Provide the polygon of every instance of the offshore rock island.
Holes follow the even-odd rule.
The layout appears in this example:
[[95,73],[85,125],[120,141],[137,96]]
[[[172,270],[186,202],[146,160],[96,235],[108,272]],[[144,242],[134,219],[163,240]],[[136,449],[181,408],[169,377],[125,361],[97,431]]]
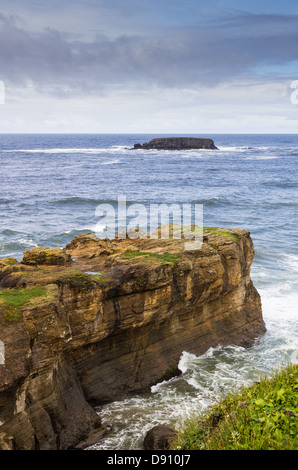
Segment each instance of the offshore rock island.
[[183,351],[199,355],[218,345],[230,345],[251,346],[257,337],[265,332],[260,297],[250,278],[250,269],[254,256],[253,244],[248,231],[240,229],[205,228],[203,246],[199,249],[185,249],[185,240],[116,239],[103,241],[92,234],[79,235],[63,249],[35,248],[24,253],[21,263],[13,258],[0,259],[0,304],[1,340],[5,346],[5,364],[0,366],[0,449],[65,449],[74,448],[91,434],[99,439],[106,432],[93,406],[120,399],[127,395],[145,390],[152,385],[179,374],[178,364]]
[[133,149],[143,149],[172,150],[180,150],[201,149],[205,149],[218,150],[214,143],[213,139],[203,138],[179,137],[168,137],[166,138],[157,138],[143,144],[136,143]]

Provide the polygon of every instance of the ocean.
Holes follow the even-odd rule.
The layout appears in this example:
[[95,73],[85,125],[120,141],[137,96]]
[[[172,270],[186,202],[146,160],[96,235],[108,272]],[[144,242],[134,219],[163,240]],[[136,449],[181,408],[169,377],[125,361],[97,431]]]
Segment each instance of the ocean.
[[136,395],[98,408],[104,424],[111,427],[110,433],[91,449],[142,449],[142,443],[147,430],[158,424],[181,424],[194,413],[201,412],[225,395],[257,380],[263,374],[271,374],[273,370],[288,362],[298,362],[298,234],[298,135],[203,135],[214,139],[218,151],[206,150],[166,151],[130,150],[134,143],[143,143],[161,135],[130,135],[126,134],[88,135],[65,135],[1,134],[0,139],[1,185],[0,204],[0,258],[11,256],[21,260],[24,251],[36,246],[63,247],[77,235],[98,230],[97,206],[102,203],[117,204],[119,194],[127,197],[127,203],[156,204],[203,204],[205,226],[244,228],[250,231],[255,246],[255,258],[252,268],[252,279],[261,296],[267,333],[256,341],[254,346],[248,349],[234,346],[211,348],[204,355],[197,357],[185,351],[180,360],[181,376],[156,385],[148,393]]

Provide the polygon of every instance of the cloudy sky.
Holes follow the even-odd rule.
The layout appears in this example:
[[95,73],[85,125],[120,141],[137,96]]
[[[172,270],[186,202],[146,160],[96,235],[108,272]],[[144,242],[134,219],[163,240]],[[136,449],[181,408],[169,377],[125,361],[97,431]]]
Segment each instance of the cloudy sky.
[[0,132],[144,133],[296,133],[298,129],[298,105],[291,102],[291,82],[298,79],[298,3],[291,0],[236,0],[51,0],[0,0],[0,80],[5,84],[5,104],[0,104]]

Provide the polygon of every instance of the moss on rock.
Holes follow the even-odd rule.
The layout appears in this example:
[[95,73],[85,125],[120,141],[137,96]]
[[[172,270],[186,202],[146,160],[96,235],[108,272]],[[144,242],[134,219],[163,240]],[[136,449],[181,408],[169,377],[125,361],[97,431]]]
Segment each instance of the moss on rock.
[[22,264],[28,265],[32,265],[36,266],[39,265],[60,266],[64,266],[71,262],[71,256],[62,250],[58,248],[53,248],[53,249],[41,247],[37,247],[32,249],[25,251],[22,262]]

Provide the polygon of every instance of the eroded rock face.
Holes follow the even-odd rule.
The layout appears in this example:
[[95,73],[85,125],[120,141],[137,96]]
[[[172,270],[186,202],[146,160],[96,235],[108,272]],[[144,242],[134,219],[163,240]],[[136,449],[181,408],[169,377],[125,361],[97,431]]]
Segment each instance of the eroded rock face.
[[[265,332],[260,298],[250,279],[250,268],[254,254],[253,245],[248,232],[244,230],[213,229],[204,232],[204,244],[200,250],[184,251],[184,240],[100,240],[92,234],[80,235],[64,248],[62,257],[68,262],[60,264],[54,256],[53,264],[23,264],[12,259],[0,264],[0,340],[5,344],[5,365],[0,365],[0,449],[65,449],[75,446],[101,425],[100,420],[91,405],[112,401],[134,392],[139,392],[156,383],[179,373],[177,366],[182,352],[201,354],[212,346],[233,344],[250,347],[257,336]],[[32,259],[27,251],[26,258]]]
[[169,150],[179,150],[202,149],[210,149],[215,150],[218,148],[214,145],[214,141],[212,139],[204,138],[178,137],[170,137],[168,138],[157,138],[143,144],[135,144],[133,149],[146,149]]

